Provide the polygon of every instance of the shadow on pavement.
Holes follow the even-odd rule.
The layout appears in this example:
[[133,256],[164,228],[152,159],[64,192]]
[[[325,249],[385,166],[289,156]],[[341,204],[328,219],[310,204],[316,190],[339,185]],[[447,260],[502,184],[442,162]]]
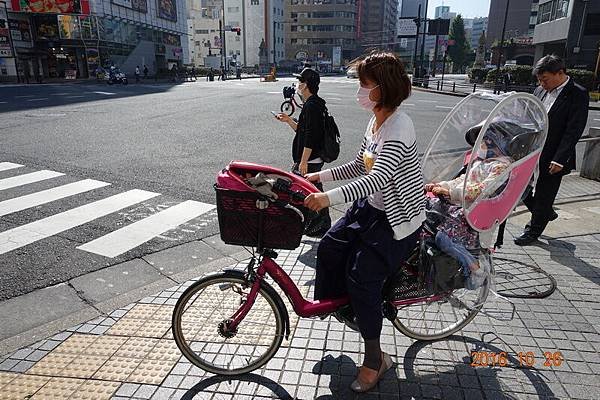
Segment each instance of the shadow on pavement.
[[[519,399],[522,394],[514,387],[515,379],[525,386],[534,389],[539,398],[553,399],[557,398],[546,382],[550,380],[540,370],[533,368],[521,367],[517,355],[519,350],[512,348],[493,332],[482,333],[481,340],[469,337],[451,336],[441,341],[429,342],[418,341],[409,347],[405,353],[403,366],[406,379],[399,381],[401,395],[403,383],[415,383],[422,387],[437,387],[437,393],[454,389],[463,389],[467,399],[469,391],[477,391],[485,393],[486,398]],[[498,354],[504,351],[507,355],[506,366],[473,366],[471,356],[473,352]],[[438,348],[441,343],[446,343],[448,348],[462,348],[466,345],[469,352],[460,360],[452,360],[436,357],[436,353],[445,351]],[[442,398],[452,398],[461,397],[460,393],[441,393]],[[423,366],[425,356],[421,352],[431,355],[430,365]],[[458,387],[452,387],[452,381],[458,382]],[[423,392],[423,396],[431,396]],[[525,379],[518,379],[523,375]],[[480,394],[470,393],[476,396]]]
[[195,84],[195,82],[180,82],[176,83],[170,82],[155,83],[151,81],[138,84],[131,83],[127,85],[109,85],[95,82],[71,84],[50,84],[0,87],[0,96],[4,103],[0,109],[0,113],[33,110],[49,107],[66,106],[96,101],[111,100],[166,92],[178,86]]
[[[233,376],[214,376],[201,381],[187,391],[181,398],[183,400],[192,400],[198,394],[204,392],[213,387],[210,391],[216,394],[210,398],[214,399],[218,399],[218,392],[223,393],[223,396],[230,399],[233,392],[244,394],[249,397],[253,396],[262,386],[272,393],[268,394],[263,389],[264,394],[256,394],[256,396],[268,398],[276,398],[286,400],[290,400],[294,398],[280,385],[276,382],[268,378],[250,373],[248,374]],[[223,383],[228,383],[233,389],[226,390],[218,387]],[[249,385],[248,390],[240,390],[240,386],[245,383]]]
[[[320,400],[335,399],[350,399],[371,398],[380,395],[414,398],[468,398],[481,397],[483,392],[488,399],[519,399],[521,394],[514,386],[515,374],[523,377],[519,382],[535,391],[540,398],[557,399],[547,383],[549,379],[544,376],[542,371],[535,368],[521,368],[517,358],[518,350],[513,349],[494,333],[490,332],[482,335],[482,340],[466,337],[452,336],[441,341],[431,342],[417,341],[410,346],[404,355],[398,354],[396,358],[404,361],[396,365],[396,371],[388,371],[373,390],[364,394],[353,393],[349,387],[358,372],[357,366],[351,358],[345,355],[334,357],[330,355],[325,357],[313,367],[313,373],[331,376],[329,386],[332,394],[316,397]],[[471,352],[507,353],[507,365],[503,367],[497,366],[472,367]],[[464,349],[466,344],[469,351],[460,359],[453,359],[448,349]],[[485,338],[490,335],[494,336],[488,342]],[[403,379],[398,376],[402,370]],[[510,369],[508,373],[502,369]]]
[[600,284],[600,272],[597,267],[579,258],[575,253],[577,249],[584,250],[586,246],[589,246],[589,252],[597,252],[598,245],[594,243],[574,242],[568,242],[564,240],[548,238],[548,245],[539,242],[535,245],[550,252],[550,258],[554,261],[566,267],[570,268],[574,272],[596,284]]

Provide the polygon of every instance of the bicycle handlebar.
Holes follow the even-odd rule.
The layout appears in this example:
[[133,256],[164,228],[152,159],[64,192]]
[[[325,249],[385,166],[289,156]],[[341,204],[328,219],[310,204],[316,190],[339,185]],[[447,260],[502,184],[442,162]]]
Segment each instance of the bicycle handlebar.
[[298,201],[303,202],[306,196],[303,192],[291,190],[291,182],[284,179],[278,178],[274,184],[273,183],[273,188],[279,191],[283,192],[287,194],[294,200]]

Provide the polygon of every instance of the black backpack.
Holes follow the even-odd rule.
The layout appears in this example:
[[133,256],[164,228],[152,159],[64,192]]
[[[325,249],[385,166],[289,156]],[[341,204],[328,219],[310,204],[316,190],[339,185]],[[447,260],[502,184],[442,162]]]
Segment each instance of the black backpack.
[[340,133],[336,123],[333,116],[329,115],[327,108],[325,107],[323,114],[324,116],[324,134],[322,150],[321,157],[323,161],[329,163],[334,161],[338,158],[340,151]]

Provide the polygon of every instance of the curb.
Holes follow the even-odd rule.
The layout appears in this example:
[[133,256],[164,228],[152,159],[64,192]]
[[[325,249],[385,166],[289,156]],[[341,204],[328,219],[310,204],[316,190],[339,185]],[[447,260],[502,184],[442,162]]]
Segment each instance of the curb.
[[[36,317],[41,321],[36,324],[35,316],[31,315],[24,316],[32,322],[33,327],[4,338],[0,339],[0,356],[7,354],[80,324],[97,317],[106,316],[116,309],[120,308],[149,296],[199,277],[209,272],[219,270],[248,258],[248,253],[244,250],[219,258],[170,275],[160,274],[164,277],[123,292],[114,297],[94,302],[86,298],[86,292],[78,289],[73,285],[73,281],[94,275],[101,271],[137,261],[153,266],[144,258],[152,254],[123,262],[73,278],[68,281],[34,291],[0,302],[0,304],[8,304],[10,309],[15,310],[25,309],[40,298],[45,298],[52,303],[52,297],[65,301],[74,310],[49,321],[43,322],[43,315]],[[202,239],[166,249],[161,251],[168,251],[189,243],[200,242],[208,244]],[[136,277],[133,273],[128,279],[133,284]],[[121,280],[126,279],[120,275]],[[154,268],[160,273],[159,268]],[[213,247],[214,251],[220,251]]]

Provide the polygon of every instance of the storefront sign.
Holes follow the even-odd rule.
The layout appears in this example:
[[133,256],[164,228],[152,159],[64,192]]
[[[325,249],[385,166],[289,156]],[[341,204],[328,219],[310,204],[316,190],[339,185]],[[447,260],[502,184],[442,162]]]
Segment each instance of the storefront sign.
[[158,13],[158,17],[169,20],[173,21],[177,21],[177,13],[176,4],[175,0],[157,0]]
[[120,6],[124,7],[143,13],[147,13],[147,0],[111,0],[112,3]]
[[37,27],[35,31],[37,41],[38,40],[55,40],[59,38],[58,31],[57,16],[47,16],[37,15],[33,17],[34,21],[33,26]]
[[59,34],[60,38],[65,39],[81,39],[81,31],[78,16],[64,15],[58,15],[58,20]]
[[25,20],[19,20],[9,19],[9,25],[11,33],[13,40],[18,41],[22,41],[31,42],[31,35],[29,21]]
[[12,57],[12,53],[9,33],[9,29],[7,28],[0,28],[0,56],[5,57]]
[[65,79],[76,79],[77,73],[77,71],[76,70],[68,69],[70,70],[65,70]]
[[13,11],[17,11],[37,13],[78,13],[89,14],[89,4],[87,0],[85,0],[85,7],[82,7],[82,1],[78,0],[12,0]]
[[335,67],[337,67],[341,65],[341,46],[334,46],[332,50],[332,65]]

